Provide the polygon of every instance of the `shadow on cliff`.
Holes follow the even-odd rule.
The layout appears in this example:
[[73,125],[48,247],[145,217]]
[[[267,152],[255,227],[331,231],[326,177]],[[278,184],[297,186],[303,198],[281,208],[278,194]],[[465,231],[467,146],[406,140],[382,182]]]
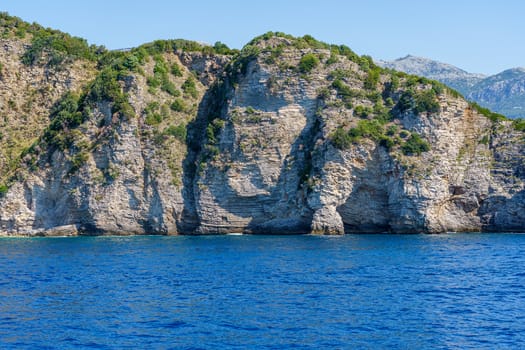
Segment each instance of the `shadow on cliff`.
[[482,231],[495,232],[518,232],[525,233],[525,190],[521,190],[508,199],[508,197],[499,195],[490,197],[484,200],[478,211],[478,216],[480,217],[482,225]]
[[[206,173],[205,168],[212,166],[209,162],[203,163],[203,155],[206,142],[206,128],[211,121],[227,114],[227,100],[232,98],[235,91],[226,84],[222,86],[215,86],[206,93],[199,107],[197,117],[188,127],[187,131],[188,135],[187,140],[188,152],[184,164],[183,189],[184,207],[179,227],[180,233],[194,233],[200,228],[206,228],[206,232],[213,233],[239,232],[250,233],[305,233],[309,232],[313,212],[308,209],[302,185],[304,174],[308,174],[311,168],[311,152],[318,129],[318,122],[313,110],[306,113],[307,120],[306,125],[293,143],[289,154],[283,156],[286,160],[282,163],[276,185],[270,188],[263,188],[268,194],[257,194],[247,197],[240,196],[228,182],[227,172],[221,172],[221,183],[219,187],[211,186],[207,187],[213,196],[214,204],[222,208],[227,208],[227,212],[241,218],[249,220],[248,224],[243,224],[228,223],[227,218],[221,218],[221,224],[215,226],[201,222],[198,212],[200,193],[197,183],[201,175]],[[220,149],[219,157],[222,152],[229,151],[234,155],[235,129],[229,125],[233,142],[229,144],[231,149]],[[235,150],[236,159],[247,161],[240,149]],[[254,165],[258,172],[257,163],[243,163]],[[277,211],[280,215],[274,216]],[[228,124],[228,120],[222,119]]]
[[[371,152],[371,157],[365,161],[357,163],[351,168],[351,173],[353,185],[351,192],[345,200],[343,204],[339,205],[336,209],[343,221],[345,233],[372,233],[391,232],[390,224],[392,216],[392,210],[389,202],[392,191],[391,187],[394,186],[393,178],[395,169],[389,161],[389,157],[387,151],[381,146],[377,145]],[[341,166],[348,166],[340,156],[338,160]],[[354,162],[358,159],[359,158],[354,158]]]

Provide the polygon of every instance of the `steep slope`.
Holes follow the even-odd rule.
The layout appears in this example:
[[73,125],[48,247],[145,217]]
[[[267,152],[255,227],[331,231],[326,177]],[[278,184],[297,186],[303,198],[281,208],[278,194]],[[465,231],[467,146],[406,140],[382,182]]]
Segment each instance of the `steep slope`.
[[437,80],[457,90],[469,100],[474,101],[484,107],[493,110],[510,118],[521,118],[525,117],[525,68],[519,68],[510,69],[489,77],[479,74],[475,74],[466,72],[454,66],[424,58],[409,55],[392,61],[377,61],[380,66]]
[[[480,203],[489,203],[491,152],[488,141],[492,132],[493,122],[439,84],[414,77],[390,74],[377,68],[366,58],[359,58],[350,51],[313,43],[309,47],[300,40],[278,37],[262,38],[255,47],[247,46],[244,60],[245,74],[235,78],[235,82],[225,94],[228,102],[221,107],[221,113],[210,122],[214,151],[201,165],[201,171],[196,178],[197,212],[200,224],[196,231],[206,233],[227,231],[292,233],[297,232],[333,233],[354,232],[431,232],[480,230],[492,218],[479,216]],[[513,134],[512,127],[507,128],[516,145],[511,157],[518,160],[523,149],[522,133]],[[310,70],[301,69],[312,55],[318,58],[318,64]],[[426,143],[421,138],[429,140],[431,152],[424,152]]]
[[[0,14],[0,26],[3,30],[0,42],[0,188],[4,188],[8,179],[12,175],[20,160],[20,154],[31,146],[38,138],[41,132],[49,123],[49,111],[55,102],[67,91],[78,91],[95,76],[95,63],[88,56],[74,55],[63,46],[61,50],[53,49],[52,44],[59,41],[77,47],[87,52],[91,51],[83,39],[73,38],[66,34],[26,23],[15,17],[11,17],[5,14]],[[33,41],[36,45],[31,46]],[[39,48],[30,49],[34,46]]]
[[0,233],[4,235],[127,234],[297,233],[340,234],[351,232],[426,232],[495,230],[525,230],[524,185],[524,126],[470,104],[440,83],[378,68],[368,56],[359,57],[347,47],[321,43],[309,36],[297,38],[280,33],[268,33],[247,44],[240,53],[218,44],[212,47],[182,40],[159,41],[124,52],[100,52],[95,58],[96,66],[92,78],[83,88],[67,90],[48,111],[49,122],[41,130],[35,143],[19,153],[17,167],[7,179],[0,203]]

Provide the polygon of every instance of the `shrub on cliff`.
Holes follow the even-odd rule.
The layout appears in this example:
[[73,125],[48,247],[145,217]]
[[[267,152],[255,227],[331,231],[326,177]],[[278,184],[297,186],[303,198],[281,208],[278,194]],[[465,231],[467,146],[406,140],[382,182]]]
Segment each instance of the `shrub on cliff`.
[[482,107],[476,103],[474,102],[470,102],[470,107],[486,117],[492,121],[495,122],[506,120],[508,119],[508,118],[500,114],[493,112],[486,108]]
[[525,119],[519,118],[514,120],[513,125],[514,129],[518,131],[525,132]]
[[106,50],[102,47],[98,47],[93,45],[89,46],[86,40],[55,30],[39,28],[32,32],[33,36],[31,45],[22,56],[22,64],[31,65],[38,63],[44,57],[44,53],[47,53],[47,65],[56,66],[63,62],[66,58],[81,58],[89,60],[96,60],[98,55]]
[[179,140],[179,141],[184,143],[186,140],[187,134],[186,125],[185,125],[181,123],[182,124],[180,124],[176,126],[172,125],[167,128],[164,132],[167,135],[173,136],[174,137]]
[[416,111],[419,113],[425,112],[430,113],[436,113],[440,111],[440,107],[438,102],[436,98],[436,94],[434,89],[433,89],[418,93],[416,96]]
[[401,113],[406,111],[412,109],[417,113],[421,113],[425,112],[430,113],[436,113],[440,111],[440,106],[434,89],[427,90],[423,91],[415,91],[411,89],[407,89],[401,96],[395,108]]
[[380,68],[378,67],[374,67],[374,68],[369,70],[364,82],[364,88],[368,90],[375,90],[379,81],[380,77]]
[[3,184],[1,184],[0,187],[0,198],[4,197],[5,195],[8,191],[8,186],[7,186]]
[[423,139],[416,133],[412,133],[410,137],[401,147],[402,150],[405,155],[419,155],[424,152],[430,151],[430,146],[428,142]]
[[185,103],[184,102],[181,98],[176,98],[170,106],[171,109],[176,112],[181,112],[185,111],[186,107]]
[[343,128],[339,127],[335,131],[330,137],[330,139],[333,145],[337,148],[341,150],[348,149],[351,145],[353,140],[350,136]]
[[319,58],[315,55],[310,53],[303,56],[300,61],[298,67],[300,72],[304,73],[308,73],[312,71],[313,69],[319,65]]
[[195,98],[198,96],[198,92],[196,88],[195,80],[191,77],[189,77],[182,85],[181,87],[184,93],[194,98]]

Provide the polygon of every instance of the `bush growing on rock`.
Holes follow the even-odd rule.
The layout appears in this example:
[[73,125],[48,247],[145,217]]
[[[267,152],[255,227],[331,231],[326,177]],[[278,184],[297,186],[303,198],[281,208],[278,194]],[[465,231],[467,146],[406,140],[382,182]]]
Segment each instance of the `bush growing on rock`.
[[183,84],[181,87],[184,93],[194,98],[195,98],[198,96],[198,92],[196,88],[195,80],[191,77],[189,77]]
[[416,133],[412,133],[410,137],[401,147],[402,150],[405,155],[419,155],[424,152],[430,151],[430,146],[428,142],[423,139]]
[[298,67],[300,72],[304,73],[308,73],[312,71],[313,69],[319,65],[319,58],[315,55],[310,53],[303,56],[300,61]]
[[341,150],[347,149],[351,146],[352,142],[352,138],[350,136],[343,128],[340,127],[335,130],[335,132],[331,135],[330,139],[333,145],[337,148]]

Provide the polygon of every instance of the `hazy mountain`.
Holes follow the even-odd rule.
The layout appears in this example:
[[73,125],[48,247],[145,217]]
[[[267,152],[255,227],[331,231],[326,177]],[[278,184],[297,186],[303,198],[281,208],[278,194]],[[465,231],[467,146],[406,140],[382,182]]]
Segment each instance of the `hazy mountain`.
[[409,55],[392,61],[378,61],[377,63],[382,66],[411,74],[419,75],[442,82],[462,93],[468,99],[474,101],[483,106],[512,118],[525,117],[525,68],[513,68],[491,76],[485,76],[481,74],[470,73],[452,65],[420,57]]
[[426,77],[430,79],[438,80],[459,91],[463,94],[486,77],[486,75],[470,73],[463,70],[450,64],[440,62],[425,58],[409,55],[392,61],[379,61],[378,64],[384,67],[412,74]]
[[486,78],[482,80],[470,89],[466,96],[468,99],[476,101],[481,105],[512,118],[525,117],[525,68],[514,68]]

